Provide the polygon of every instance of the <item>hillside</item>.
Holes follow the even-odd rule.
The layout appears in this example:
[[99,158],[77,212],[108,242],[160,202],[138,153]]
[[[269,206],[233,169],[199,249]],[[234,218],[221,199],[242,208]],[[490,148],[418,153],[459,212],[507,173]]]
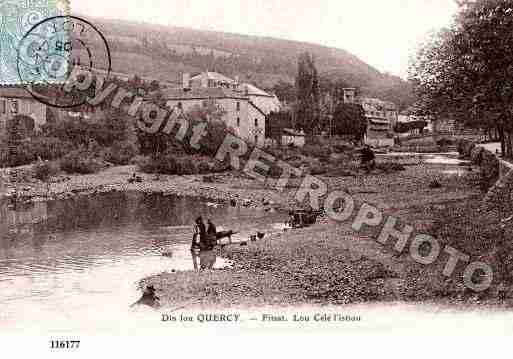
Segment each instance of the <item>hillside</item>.
[[410,84],[397,77],[383,74],[347,51],[314,44],[278,39],[190,29],[116,20],[92,19],[108,40],[112,55],[114,71],[139,75],[179,84],[182,72],[218,71],[233,77],[238,76],[241,80],[251,82],[263,88],[271,88],[280,81],[293,83],[296,72],[297,57],[301,52],[308,51],[314,54],[321,77],[328,78],[334,81],[341,81],[349,86],[358,87],[364,95],[375,96],[394,102],[405,108],[413,102]]

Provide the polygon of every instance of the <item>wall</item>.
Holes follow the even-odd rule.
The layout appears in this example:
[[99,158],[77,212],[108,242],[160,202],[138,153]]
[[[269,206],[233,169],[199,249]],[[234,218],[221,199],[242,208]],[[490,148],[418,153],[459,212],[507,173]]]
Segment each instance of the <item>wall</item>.
[[485,203],[500,208],[504,216],[506,217],[513,214],[513,164],[512,164],[501,159],[499,161],[499,177],[495,184],[490,188],[485,198]]
[[[18,108],[17,114],[30,116],[34,121],[35,129],[39,129],[42,125],[46,123],[46,105],[43,104],[33,99],[21,98],[12,99],[4,98],[0,98],[0,133],[4,134],[6,122],[11,119],[16,115],[12,113],[12,108],[14,100],[17,104]],[[5,105],[5,112],[4,109],[4,103]]]
[[487,149],[470,141],[462,140],[458,144],[458,152],[465,157],[470,158],[473,163],[480,166],[481,172],[481,179],[482,189],[487,191],[486,195],[483,201],[486,208],[497,210],[500,209],[504,218],[513,213],[513,164],[498,157],[493,153]]
[[[224,98],[222,99],[215,99],[216,103],[222,107],[226,112],[222,119],[228,127],[230,127],[234,129],[237,136],[252,143],[254,142],[255,135],[257,135],[257,145],[261,147],[265,145],[265,116],[253,106],[245,99],[236,99]],[[170,109],[178,106],[179,101],[182,105],[183,112],[187,112],[196,106],[202,106],[205,99],[193,99],[189,100],[170,100],[165,103]],[[237,102],[240,102],[240,110],[237,112]],[[255,119],[257,119],[258,124],[255,128]],[[239,119],[239,126],[237,126],[237,119]]]
[[280,109],[280,104],[277,98],[273,97],[272,97],[249,95],[249,99],[265,113],[268,114],[271,112],[278,112]]

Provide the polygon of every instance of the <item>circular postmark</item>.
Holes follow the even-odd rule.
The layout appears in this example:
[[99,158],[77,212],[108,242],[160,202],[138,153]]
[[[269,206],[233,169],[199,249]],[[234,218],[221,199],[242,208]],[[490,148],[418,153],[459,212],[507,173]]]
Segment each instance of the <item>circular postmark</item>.
[[83,76],[86,72],[91,78],[101,76],[104,80],[108,79],[111,69],[111,59],[109,46],[104,36],[95,26],[85,19],[73,16],[54,16],[37,23],[24,35],[19,44],[17,55],[17,71],[21,82],[35,99],[49,106],[63,108],[70,108],[80,106],[86,103],[88,97],[94,95],[94,82],[86,89],[69,88],[65,86],[72,77],[79,73]]

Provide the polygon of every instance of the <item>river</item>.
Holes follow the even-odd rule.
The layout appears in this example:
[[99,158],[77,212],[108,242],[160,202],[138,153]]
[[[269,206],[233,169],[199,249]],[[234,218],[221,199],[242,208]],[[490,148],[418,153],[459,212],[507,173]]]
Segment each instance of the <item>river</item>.
[[[273,223],[283,222],[284,214],[211,202],[204,199],[171,196],[113,192],[107,194],[77,197],[73,199],[29,204],[13,208],[6,202],[0,203],[0,330],[40,330],[44,333],[49,328],[56,331],[116,329],[127,328],[127,323],[138,323],[137,315],[129,306],[141,296],[136,286],[139,280],[149,275],[172,270],[193,270],[193,261],[189,250],[193,220],[199,215],[213,220],[220,229],[230,229],[241,232],[233,240],[246,240],[258,230],[263,232],[270,231]],[[216,268],[231,265],[225,259],[217,258]]]

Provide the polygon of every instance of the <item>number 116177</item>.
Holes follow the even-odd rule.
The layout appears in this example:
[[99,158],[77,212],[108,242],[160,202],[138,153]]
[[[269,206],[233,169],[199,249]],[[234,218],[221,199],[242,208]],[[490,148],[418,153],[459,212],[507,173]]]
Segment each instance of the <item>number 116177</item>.
[[51,340],[50,343],[50,348],[53,349],[78,349],[80,346],[80,340]]

